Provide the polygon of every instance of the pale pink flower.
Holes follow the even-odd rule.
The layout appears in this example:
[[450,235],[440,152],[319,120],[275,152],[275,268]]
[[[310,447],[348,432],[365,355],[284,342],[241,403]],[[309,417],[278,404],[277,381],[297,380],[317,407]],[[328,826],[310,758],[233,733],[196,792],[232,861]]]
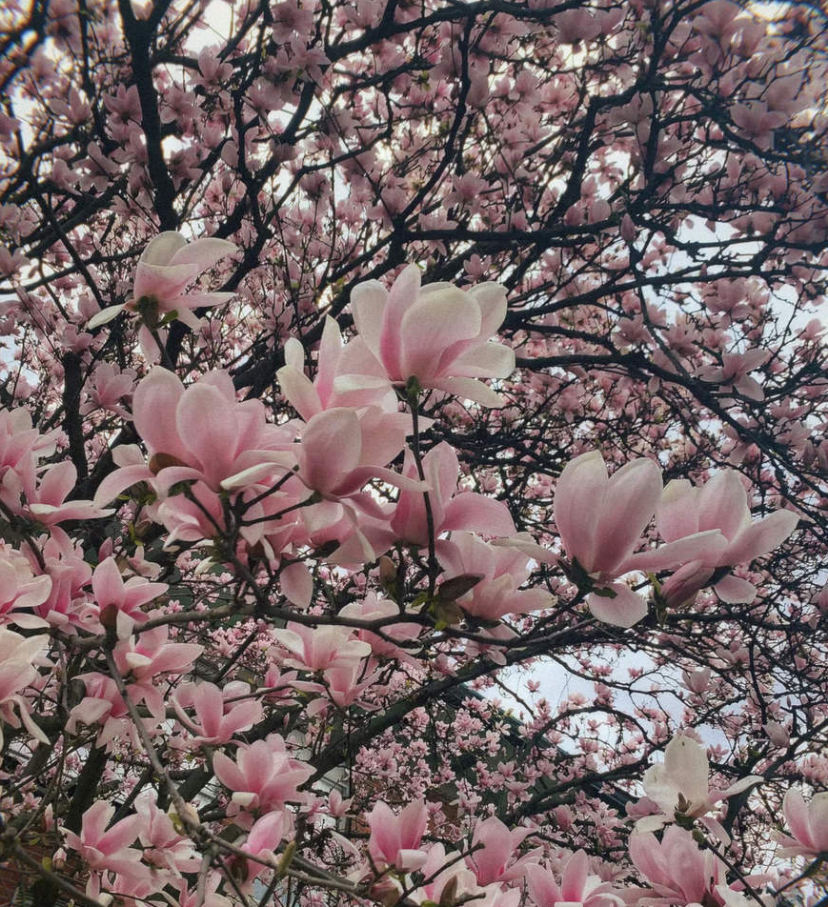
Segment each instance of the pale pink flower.
[[349,668],[357,666],[361,660],[371,654],[371,647],[368,643],[353,638],[353,633],[346,628],[327,625],[312,627],[290,622],[286,628],[274,630],[272,636],[291,654],[285,661],[285,666],[314,671],[321,671],[337,667]]
[[376,868],[382,870],[390,866],[402,872],[410,872],[419,868],[425,863],[426,854],[420,847],[427,826],[428,816],[426,804],[422,798],[411,802],[398,814],[393,813],[389,807],[382,801],[377,802],[367,817],[371,832],[368,844],[369,853]]
[[576,905],[583,907],[612,907],[623,904],[623,900],[614,890],[610,882],[603,882],[599,876],[589,873],[589,860],[585,852],[581,850],[569,857],[563,867],[559,884],[552,870],[536,864],[529,864],[526,869],[529,897],[536,907],[555,907],[559,904]]
[[196,308],[213,306],[228,301],[235,294],[219,292],[185,291],[206,270],[212,267],[221,259],[236,250],[235,244],[216,238],[202,238],[190,243],[178,232],[168,231],[157,235],[144,249],[137,266],[132,297],[127,303],[102,310],[89,321],[87,327],[94,328],[107,323],[124,310],[138,313],[149,328],[155,328],[164,320],[179,319],[194,330],[201,324],[193,312]]
[[85,864],[96,871],[110,871],[139,881],[148,871],[141,863],[141,852],[131,846],[144,828],[145,818],[138,814],[126,817],[108,828],[116,807],[100,799],[84,812],[80,834],[63,830],[67,846],[78,851]]
[[390,621],[394,618],[400,618],[400,607],[392,600],[380,598],[375,592],[369,592],[364,600],[348,604],[339,611],[339,616],[345,619],[368,621],[386,619],[390,622],[382,628],[384,638],[369,630],[360,629],[356,630],[356,637],[370,645],[374,655],[394,658],[405,657],[405,650],[400,648],[393,640],[403,641],[416,639],[422,630],[418,623]]
[[[387,413],[378,407],[372,406],[358,412],[348,408],[329,409],[312,416],[304,430],[298,454],[299,476],[306,486],[329,498],[335,499],[354,496],[371,479],[378,479],[396,486],[417,490],[425,488],[422,482],[402,476],[386,466],[403,450],[406,435],[410,428],[410,420],[404,413]],[[370,510],[383,512],[363,495],[359,500]]]
[[718,531],[694,534],[669,545],[633,554],[643,532],[655,513],[662,491],[661,471],[655,462],[644,458],[630,461],[609,477],[601,452],[591,451],[576,457],[567,464],[558,480],[554,504],[554,515],[562,543],[575,568],[576,579],[579,570],[592,580],[596,590],[586,598],[592,614],[599,619],[617,626],[630,627],[647,614],[647,602],[624,584],[612,581],[629,572],[666,569],[707,556],[724,546],[725,540]]
[[140,481],[154,482],[161,491],[181,481],[202,481],[215,492],[252,482],[280,469],[289,468],[295,461],[289,450],[291,437],[283,430],[266,422],[264,405],[259,400],[237,401],[231,377],[220,369],[206,374],[187,389],[176,376],[166,369],[155,367],[139,384],[134,394],[133,411],[135,428],[146,444],[149,455],[149,465],[144,465],[133,455],[101,484],[95,498],[98,502],[110,500],[126,488]]
[[[232,870],[238,879],[240,875],[244,880],[244,888],[247,889],[257,877],[278,862],[276,851],[286,835],[290,819],[283,811],[274,811],[260,818],[252,827],[245,842],[241,845],[243,850],[261,860],[267,861],[266,863],[234,856],[231,861],[234,865]],[[241,873],[236,873],[236,868],[240,863],[243,868]]]
[[529,864],[537,861],[539,851],[535,850],[513,861],[514,857],[523,841],[532,831],[527,828],[517,828],[511,831],[497,817],[493,816],[476,824],[473,835],[471,851],[465,859],[466,864],[475,874],[478,884],[484,886],[494,883],[508,882],[523,877]]
[[91,500],[66,500],[77,484],[77,469],[71,461],[65,460],[49,467],[39,480],[36,487],[27,494],[27,504],[21,511],[43,525],[50,526],[66,520],[81,520],[106,517],[112,513],[112,509],[103,509]]
[[743,353],[722,353],[722,366],[704,366],[698,370],[697,375],[704,380],[721,385],[722,391],[727,392],[734,389],[749,399],[761,402],[764,398],[764,392],[761,386],[754,378],[750,377],[750,373],[764,364],[771,358],[771,354],[765,350],[753,349]]
[[634,833],[629,839],[629,854],[636,868],[649,883],[652,888],[635,888],[628,892],[630,902],[635,897],[640,904],[646,897],[646,903],[658,907],[676,904],[683,905],[721,903],[713,894],[715,886],[726,882],[726,867],[713,851],[700,849],[689,831],[675,826],[666,829],[660,842],[653,833]]
[[[38,678],[39,673],[34,663],[50,664],[43,657],[49,643],[47,635],[39,635],[24,637],[10,630],[0,628],[0,750],[3,745],[2,724],[6,723],[16,728],[20,726],[21,721],[32,736],[44,743],[49,743],[48,738],[33,721],[30,714],[31,706],[21,693]],[[15,714],[15,707],[20,718]]]
[[468,592],[456,599],[457,603],[469,616],[488,621],[496,621],[508,614],[522,614],[552,606],[555,600],[550,594],[541,589],[519,589],[531,574],[531,560],[519,548],[491,545],[469,532],[454,532],[449,540],[441,540],[437,546],[437,556],[444,569],[443,582],[459,576],[474,576],[480,579]]
[[177,832],[169,815],[158,808],[155,791],[148,791],[138,796],[135,802],[136,815],[142,819],[139,834],[139,839],[144,848],[143,860],[153,866],[168,870],[177,877],[183,873],[197,871],[201,863],[192,841],[185,836]]
[[136,702],[143,700],[154,717],[163,718],[165,711],[165,703],[162,690],[157,681],[158,676],[181,675],[190,670],[194,661],[202,654],[204,647],[198,644],[169,642],[169,627],[165,625],[120,640],[112,651],[118,669],[128,682],[129,699]]
[[[456,492],[461,467],[456,452],[449,444],[442,442],[430,450],[421,460],[427,484],[435,538],[448,531],[467,530],[491,536],[510,536],[516,531],[507,506],[502,502],[481,494],[469,491]],[[429,538],[424,493],[402,489],[389,524],[396,538],[423,547],[428,546]],[[414,480],[418,475],[413,456],[407,449],[402,473]]]
[[467,398],[486,406],[502,406],[502,399],[477,379],[507,377],[514,370],[514,352],[508,347],[487,340],[498,330],[506,315],[506,291],[496,283],[482,283],[466,292],[448,283],[435,283],[422,288],[420,271],[415,265],[410,265],[401,272],[388,292],[377,280],[356,285],[351,294],[351,307],[356,327],[368,347],[385,368],[388,378],[397,385],[406,385],[409,379],[415,379],[420,387],[438,389]]
[[783,799],[783,813],[793,836],[777,835],[777,841],[784,846],[779,852],[781,856],[804,856],[810,859],[825,858],[828,854],[828,792],[815,793],[810,802],[806,803],[799,789],[790,788]]
[[[702,486],[693,486],[688,480],[673,480],[664,489],[656,516],[657,529],[662,538],[674,544],[685,538],[718,529],[726,543],[718,550],[712,549],[698,554],[680,571],[681,575],[664,584],[664,594],[669,598],[685,601],[692,599],[697,591],[705,586],[716,568],[746,564],[769,553],[787,539],[795,529],[799,518],[793,512],[781,509],[760,520],[752,520],[746,491],[737,473],[731,470],[721,470]],[[728,576],[718,582],[714,588],[725,601],[736,603],[752,602],[756,594],[756,588],[740,578]]]
[[639,831],[652,831],[674,820],[677,813],[692,818],[700,818],[709,830],[728,844],[730,839],[718,821],[706,815],[721,800],[743,792],[763,780],[762,776],[750,775],[743,777],[724,791],[708,789],[709,763],[704,747],[688,736],[677,736],[670,741],[664,750],[664,762],[650,767],[644,775],[643,784],[646,796],[656,804],[661,811],[660,815],[648,816],[638,821],[635,828]]
[[141,577],[131,577],[125,584],[114,557],[108,557],[96,567],[92,577],[92,593],[99,610],[101,624],[116,627],[118,637],[123,638],[130,634],[135,623],[143,623],[149,617],[142,607],[166,592],[169,587],[164,583],[151,583]]
[[287,802],[302,803],[307,796],[297,789],[313,774],[313,768],[289,755],[282,736],[273,733],[264,740],[258,740],[247,746],[240,746],[234,761],[222,752],[215,752],[213,759],[213,768],[216,776],[223,785],[233,791],[229,816],[237,815],[240,810],[250,813],[259,814],[283,808]]
[[20,627],[29,629],[49,626],[44,619],[28,612],[43,605],[51,591],[52,581],[49,575],[34,576],[30,562],[21,552],[7,546],[0,540],[0,623],[12,623]]
[[[256,699],[250,699],[250,687],[246,683],[234,681],[221,688],[209,682],[183,684],[172,694],[171,703],[180,721],[194,736],[188,743],[192,745],[205,744],[221,744],[229,742],[235,734],[249,729],[263,717],[262,704]],[[192,709],[196,714],[191,718],[184,709]]]
[[326,317],[319,349],[316,374],[312,383],[304,372],[304,351],[300,343],[293,338],[287,340],[284,350],[286,365],[277,371],[277,377],[282,393],[305,421],[327,409],[342,407],[358,408],[370,405],[379,405],[384,411],[397,412],[396,398],[384,369],[367,347],[363,338],[357,337],[344,346],[338,326],[332,318]]

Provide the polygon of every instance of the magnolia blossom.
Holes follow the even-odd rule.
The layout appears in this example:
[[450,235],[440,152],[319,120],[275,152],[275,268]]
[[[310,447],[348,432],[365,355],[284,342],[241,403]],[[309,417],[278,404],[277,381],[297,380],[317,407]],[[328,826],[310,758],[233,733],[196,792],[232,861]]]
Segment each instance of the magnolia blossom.
[[121,458],[122,467],[109,475],[94,496],[97,503],[111,500],[126,488],[139,482],[149,482],[161,492],[180,482],[201,480],[214,492],[252,482],[278,470],[290,467],[296,462],[289,451],[292,438],[285,430],[266,423],[264,406],[257,400],[237,402],[231,377],[223,370],[210,371],[188,388],[168,370],[156,366],[139,384],[134,395],[134,425],[148,448],[149,461],[146,465],[140,455]]
[[515,859],[516,851],[532,830],[527,828],[518,828],[511,830],[497,818],[493,816],[476,825],[472,839],[472,850],[466,858],[466,864],[475,874],[478,884],[485,885],[497,882],[506,882],[523,877],[529,864],[536,861],[538,852],[534,851]]
[[420,868],[426,860],[426,853],[419,848],[427,826],[427,811],[425,801],[421,799],[410,803],[398,814],[394,814],[388,806],[382,801],[377,802],[367,817],[371,830],[368,846],[369,853],[378,870],[391,865],[399,871],[408,872]]
[[235,294],[219,292],[186,292],[187,288],[206,270],[212,267],[221,259],[237,249],[233,243],[217,238],[202,238],[190,243],[178,232],[166,231],[153,238],[141,254],[136,271],[132,295],[128,302],[104,309],[89,320],[87,328],[95,328],[107,323],[124,310],[137,313],[149,328],[156,328],[165,316],[170,320],[177,318],[192,328],[197,328],[200,322],[193,311],[200,307],[209,307],[228,301]]
[[518,548],[491,545],[468,532],[455,532],[449,540],[438,542],[437,556],[444,569],[444,581],[463,576],[477,577],[477,581],[471,589],[455,600],[465,613],[480,620],[497,621],[509,613],[522,614],[554,605],[554,598],[542,589],[519,589],[531,574],[531,560]]
[[[34,662],[46,664],[43,654],[48,646],[48,637],[43,634],[32,636],[26,638],[5,628],[0,628],[0,750],[3,745],[2,727],[4,722],[14,727],[19,727],[21,720],[32,736],[45,743],[49,743],[48,738],[30,717],[31,706],[23,696],[22,692],[38,678],[39,674]],[[20,719],[15,714],[15,706]]]
[[370,350],[361,336],[344,345],[336,321],[326,316],[320,344],[315,378],[312,382],[304,373],[304,348],[294,337],[287,340],[284,350],[286,365],[276,372],[282,393],[306,422],[323,410],[338,407],[360,407],[377,404],[385,411],[396,412],[396,399],[384,369]]
[[287,802],[302,803],[306,796],[297,789],[314,773],[310,766],[291,757],[281,736],[272,733],[266,740],[258,740],[247,746],[240,746],[236,754],[235,762],[222,752],[216,752],[213,758],[213,769],[218,780],[233,792],[228,816],[237,815],[241,810],[252,813],[264,813],[283,808]]
[[647,614],[647,602],[627,586],[613,581],[631,571],[648,571],[671,568],[688,561],[711,557],[725,545],[725,539],[718,530],[693,534],[661,547],[633,554],[647,525],[655,513],[662,491],[661,473],[656,463],[644,458],[630,461],[609,477],[601,452],[591,451],[576,457],[567,464],[558,480],[554,504],[555,519],[564,549],[573,563],[577,579],[589,578],[595,591],[586,598],[592,614],[599,619],[616,626],[631,627]]
[[665,829],[661,842],[651,833],[636,833],[631,836],[629,844],[630,857],[639,873],[651,884],[652,888],[635,888],[627,892],[628,902],[644,903],[638,899],[647,898],[646,903],[659,907],[675,904],[699,904],[722,903],[722,899],[713,896],[715,886],[726,882],[726,866],[710,849],[701,850],[689,831],[675,826]]
[[783,803],[783,811],[792,835],[778,835],[777,839],[784,847],[779,851],[782,856],[804,856],[810,859],[828,856],[828,792],[821,792],[814,795],[809,803],[805,802],[801,792],[797,788],[792,788],[786,793]]
[[661,814],[646,816],[636,823],[636,831],[653,831],[674,820],[678,814],[691,818],[699,818],[710,831],[725,842],[729,842],[729,837],[719,822],[706,814],[721,800],[743,792],[763,780],[761,775],[746,775],[724,791],[708,788],[709,762],[704,748],[690,737],[678,736],[672,739],[665,749],[663,763],[652,766],[644,775],[643,784],[646,795],[661,810]]
[[465,397],[486,406],[501,406],[503,402],[500,396],[479,381],[483,378],[505,378],[514,370],[515,358],[513,349],[487,339],[497,332],[505,317],[507,305],[505,289],[494,283],[481,283],[467,291],[446,283],[435,283],[422,288],[420,269],[410,264],[401,272],[388,292],[379,281],[369,281],[356,286],[351,293],[351,307],[356,328],[370,350],[385,368],[388,378],[397,385],[404,385],[412,378],[423,388],[434,388]]
[[526,873],[530,898],[536,907],[555,907],[559,904],[578,905],[585,907],[612,907],[623,904],[623,900],[613,889],[611,883],[602,881],[599,876],[589,873],[589,859],[584,851],[580,850],[568,858],[562,870],[559,883],[552,871],[538,864],[527,865]]
[[[767,554],[787,539],[795,529],[800,518],[789,510],[779,510],[762,519],[753,521],[745,488],[734,470],[721,470],[702,486],[694,487],[688,480],[673,480],[664,489],[656,516],[657,527],[662,538],[674,544],[687,537],[696,537],[701,533],[718,530],[726,542],[719,549],[711,548],[705,552],[699,551],[683,569],[681,576],[673,579],[665,594],[677,602],[691,600],[697,591],[705,586],[717,568],[746,564]],[[738,577],[726,576],[713,587],[727,603],[753,602],[757,588]]]
[[115,813],[115,807],[100,799],[84,812],[80,834],[64,830],[67,845],[78,852],[91,869],[101,871],[109,870],[131,879],[139,879],[148,872],[141,862],[141,851],[131,846],[144,827],[145,819],[140,813],[122,819],[108,827]]
[[166,583],[152,583],[141,577],[132,577],[125,583],[114,558],[110,557],[104,560],[96,567],[92,577],[92,591],[99,610],[101,623],[105,626],[117,627],[117,635],[122,639],[129,635],[135,623],[144,623],[149,615],[141,608],[167,591],[168,587]]
[[[190,745],[226,743],[232,739],[234,734],[247,730],[260,720],[263,714],[262,704],[257,699],[243,698],[250,695],[250,689],[247,683],[234,681],[221,688],[208,682],[182,684],[172,696],[171,702],[181,724],[193,734]],[[184,710],[191,707],[196,714],[190,718]]]
[[[449,444],[442,442],[430,450],[422,459],[422,466],[427,484],[434,537],[446,532],[460,529],[478,532],[490,536],[511,536],[516,531],[507,504],[487,496],[469,491],[456,491],[460,472],[460,466],[457,454]],[[423,492],[402,489],[389,524],[396,538],[424,547],[428,545],[429,533]],[[406,450],[403,474],[414,480],[417,476],[416,464],[410,451]]]

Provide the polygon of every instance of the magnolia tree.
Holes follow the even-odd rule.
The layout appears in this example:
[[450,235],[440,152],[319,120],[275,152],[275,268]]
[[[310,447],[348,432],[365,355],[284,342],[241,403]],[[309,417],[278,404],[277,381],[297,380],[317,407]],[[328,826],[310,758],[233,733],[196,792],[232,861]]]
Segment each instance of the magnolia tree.
[[823,566],[828,538],[828,359],[819,312],[826,278],[828,21],[815,5],[686,0],[239,0],[14,0],[3,5],[0,39],[0,316],[3,374],[0,390],[0,856],[4,873],[37,903],[209,907],[239,904],[530,907],[735,907],[824,903],[828,846],[828,594]]

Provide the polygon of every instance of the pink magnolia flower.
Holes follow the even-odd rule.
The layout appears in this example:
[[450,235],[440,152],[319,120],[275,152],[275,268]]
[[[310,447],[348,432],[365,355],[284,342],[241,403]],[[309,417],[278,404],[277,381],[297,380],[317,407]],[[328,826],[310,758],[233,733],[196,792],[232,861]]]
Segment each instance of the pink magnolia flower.
[[193,329],[198,328],[200,323],[194,312],[196,308],[213,306],[227,301],[235,294],[227,293],[186,292],[187,288],[206,270],[212,267],[222,258],[237,250],[234,244],[218,238],[202,238],[190,243],[178,232],[166,231],[153,238],[141,254],[136,271],[132,297],[127,303],[106,308],[89,320],[87,328],[95,328],[107,323],[124,310],[138,313],[147,327],[154,328],[166,317],[169,321],[177,318]]
[[[419,490],[425,487],[422,482],[402,476],[386,466],[403,450],[406,435],[410,428],[410,420],[404,413],[387,413],[378,407],[373,406],[359,412],[348,408],[329,409],[312,416],[304,430],[298,456],[299,469],[298,474],[307,487],[333,499],[355,496],[370,479],[377,478],[396,486]],[[366,495],[358,499],[370,511],[382,512]]]
[[191,670],[193,662],[203,653],[204,647],[198,644],[169,642],[169,627],[165,625],[119,640],[113,651],[114,659],[119,670],[128,683],[129,700],[136,702],[143,700],[154,717],[163,718],[165,714],[165,701],[157,679],[162,676],[179,676]]
[[555,599],[542,589],[519,590],[531,573],[531,559],[516,547],[498,546],[487,543],[469,532],[454,532],[450,540],[440,541],[437,546],[437,556],[444,569],[443,582],[458,576],[476,576],[480,579],[469,591],[457,599],[457,603],[469,616],[495,622],[507,614],[521,614],[551,606]]
[[426,862],[426,854],[420,847],[428,822],[428,814],[425,801],[421,798],[410,803],[398,814],[394,814],[388,806],[382,801],[377,802],[367,817],[371,832],[368,844],[369,853],[377,869],[382,870],[390,866],[401,872],[409,872],[420,868]]
[[356,327],[370,350],[385,368],[388,378],[397,385],[404,385],[413,377],[421,387],[438,389],[467,398],[486,406],[502,406],[502,399],[477,379],[484,378],[505,378],[513,371],[515,362],[514,351],[502,344],[486,341],[498,330],[506,315],[506,292],[496,283],[482,283],[466,292],[448,283],[435,283],[422,288],[420,271],[415,265],[410,265],[401,272],[388,292],[379,281],[369,281],[355,286],[351,294],[351,307]]
[[144,828],[144,817],[139,814],[126,817],[108,828],[116,808],[105,801],[101,800],[96,802],[84,813],[80,835],[64,830],[66,845],[79,852],[83,860],[91,869],[99,871],[111,871],[123,876],[138,880],[148,872],[141,862],[141,851],[131,846]]
[[[250,685],[239,681],[234,681],[221,688],[209,682],[182,684],[172,695],[171,702],[180,722],[194,735],[189,744],[194,746],[200,744],[220,744],[229,742],[235,734],[250,728],[263,717],[262,703],[255,699],[250,699]],[[195,713],[195,718],[189,717],[185,710],[191,708]]]
[[[260,818],[253,826],[245,841],[242,845],[242,849],[259,860],[253,860],[234,856],[230,862],[234,865],[231,869],[236,878],[242,877],[244,889],[249,888],[257,877],[277,863],[276,851],[287,833],[288,816],[282,811],[274,811]],[[237,872],[236,868],[240,863],[242,872]]]
[[577,904],[583,907],[612,907],[623,904],[623,900],[613,889],[611,883],[602,881],[598,875],[588,873],[589,860],[585,852],[581,850],[569,857],[563,867],[560,884],[551,870],[537,864],[529,864],[526,869],[529,897],[536,907],[555,907],[559,904],[573,905]]
[[[432,513],[435,538],[445,532],[462,529],[494,536],[509,536],[514,534],[515,527],[507,506],[502,502],[487,496],[468,491],[457,492],[457,485],[460,474],[460,466],[456,451],[449,444],[442,442],[430,450],[423,458],[422,463],[426,481],[429,486],[429,502]],[[396,538],[425,548],[429,542],[424,493],[402,489],[389,524]],[[406,450],[403,474],[413,479],[417,478],[416,464],[410,451]]]
[[529,864],[538,861],[538,850],[533,851],[511,862],[513,857],[527,835],[531,834],[531,828],[517,828],[510,831],[506,825],[497,818],[493,816],[476,825],[472,840],[472,849],[465,861],[468,867],[475,873],[478,884],[484,886],[494,883],[507,882],[523,877]]
[[316,694],[317,698],[310,702],[306,710],[309,717],[324,711],[328,708],[328,700],[343,710],[355,705],[366,711],[376,710],[377,705],[359,699],[365,691],[373,686],[375,691],[379,692],[381,688],[375,686],[379,676],[378,671],[367,675],[359,665],[329,667],[322,672],[322,683],[303,681],[297,681],[292,685],[299,691]]
[[231,377],[220,369],[205,374],[194,384],[186,388],[176,376],[166,369],[155,367],[139,384],[134,395],[133,412],[135,428],[146,444],[149,455],[149,465],[136,461],[133,455],[101,484],[95,498],[98,502],[110,500],[126,488],[141,481],[154,482],[160,491],[182,481],[202,481],[216,493],[224,487],[253,481],[277,470],[278,464],[288,468],[295,462],[289,451],[291,437],[285,430],[266,423],[264,405],[256,399],[238,403]]
[[346,628],[326,625],[315,627],[309,627],[301,624],[289,623],[285,629],[276,629],[271,633],[275,638],[291,655],[284,661],[286,666],[305,670],[320,671],[338,667],[349,668],[357,666],[361,660],[371,654],[371,647],[368,643],[353,638],[353,633]]
[[691,832],[675,826],[666,829],[660,842],[653,833],[634,833],[629,840],[629,854],[636,868],[650,884],[651,888],[636,888],[628,891],[629,900],[646,898],[646,903],[659,907],[676,904],[723,903],[714,894],[715,886],[726,883],[726,867],[713,851],[706,849],[702,851],[693,839]]
[[142,819],[139,831],[139,839],[144,848],[142,859],[151,865],[169,871],[174,877],[180,877],[183,872],[197,872],[201,862],[192,841],[185,836],[177,832],[169,815],[158,808],[154,790],[140,794],[135,803],[136,815]]
[[652,831],[674,820],[677,813],[692,818],[700,818],[707,828],[724,842],[729,843],[729,837],[718,821],[706,815],[720,800],[739,794],[764,780],[760,775],[747,775],[725,790],[710,790],[708,784],[709,764],[705,749],[693,739],[686,736],[677,736],[670,741],[665,749],[663,763],[651,766],[644,775],[643,784],[646,796],[661,810],[661,814],[644,817],[637,822],[636,831]]
[[617,626],[630,627],[647,614],[647,602],[624,584],[612,581],[634,570],[648,571],[672,568],[682,563],[710,556],[724,546],[725,540],[719,531],[701,532],[683,538],[671,544],[633,554],[644,530],[656,511],[662,492],[661,470],[653,461],[642,458],[627,463],[609,477],[601,452],[591,451],[576,457],[567,464],[558,480],[554,504],[555,519],[563,546],[577,571],[583,571],[598,589],[586,598],[592,613],[598,619]]
[[115,626],[119,637],[123,639],[130,634],[135,623],[144,623],[149,616],[141,608],[167,591],[168,585],[164,583],[152,583],[141,577],[131,577],[125,584],[114,557],[108,557],[96,567],[92,577],[92,592],[99,611],[101,623],[105,626]]
[[304,373],[304,351],[300,343],[293,338],[288,339],[284,349],[286,365],[277,371],[277,377],[282,393],[306,422],[323,410],[339,407],[357,408],[377,404],[385,411],[396,412],[396,399],[384,369],[365,343],[364,338],[357,337],[344,346],[338,326],[332,318],[326,317],[319,349],[315,380],[311,381]]
[[131,418],[123,403],[124,399],[132,396],[137,377],[135,371],[131,369],[120,370],[113,364],[101,361],[95,369],[86,390],[87,398],[80,408],[81,414],[86,414],[100,408],[110,411],[126,419]]
[[[694,487],[688,480],[673,480],[664,489],[656,516],[657,529],[662,538],[671,543],[712,530],[718,530],[726,542],[719,550],[711,549],[693,558],[671,585],[665,584],[666,594],[686,602],[706,585],[716,568],[746,564],[767,554],[788,538],[797,526],[799,516],[787,510],[779,510],[760,520],[752,521],[746,491],[737,473],[731,470],[722,470],[701,487]],[[727,576],[713,587],[725,601],[737,603],[754,601],[756,588],[742,579]]]
[[388,619],[389,623],[382,628],[383,637],[369,630],[360,629],[356,630],[356,637],[370,645],[374,655],[394,658],[405,657],[405,650],[400,648],[393,640],[403,641],[416,639],[422,630],[420,624],[407,622],[390,622],[394,618],[400,618],[400,607],[392,600],[380,598],[375,592],[369,592],[364,600],[348,604],[339,611],[339,616],[345,619],[368,621]]
[[43,525],[50,526],[66,520],[81,520],[104,517],[109,515],[114,511],[100,508],[91,500],[66,500],[77,483],[77,469],[71,461],[65,460],[49,467],[40,478],[36,488],[30,491],[27,496],[27,505],[22,509],[24,513]]
[[0,541],[0,624],[12,623],[20,627],[29,629],[49,626],[45,620],[29,612],[43,605],[51,591],[52,581],[49,575],[34,576],[30,562],[25,555]]
[[77,679],[84,683],[85,693],[83,700],[70,710],[65,730],[70,734],[75,734],[79,723],[92,727],[99,725],[100,729],[96,741],[96,745],[110,749],[114,740],[122,734],[129,734],[132,727],[127,706],[120,694],[114,680],[98,672],[78,675]]
[[759,401],[764,400],[764,393],[760,384],[750,376],[750,372],[755,370],[767,362],[771,355],[767,350],[752,349],[744,353],[722,353],[722,366],[705,366],[699,369],[697,373],[699,377],[707,381],[721,385],[724,392],[734,389],[749,399]]
[[249,813],[264,813],[283,808],[287,802],[302,803],[306,795],[297,789],[313,774],[313,768],[289,755],[282,736],[273,733],[264,740],[258,740],[247,746],[240,746],[234,761],[222,752],[216,752],[213,757],[213,768],[216,776],[223,785],[233,791],[229,816],[237,815],[241,809]]
[[[34,662],[48,664],[42,656],[48,647],[48,637],[44,635],[25,637],[4,628],[0,628],[0,750],[3,745],[2,724],[6,723],[16,728],[20,726],[21,721],[32,736],[45,743],[49,742],[47,737],[31,718],[31,706],[21,693],[37,679],[39,674]],[[15,706],[19,717],[15,715]]]
[[[94,632],[98,624],[98,608],[89,602],[86,590],[93,571],[83,557],[83,546],[78,542],[73,542],[60,527],[53,527],[42,551],[45,571],[51,580],[51,587],[45,600],[34,608],[34,613],[50,625],[58,626],[65,632],[71,632],[76,627],[86,627]],[[28,549],[27,555],[33,568],[41,569],[34,554]]]
[[814,795],[809,803],[805,802],[801,792],[795,788],[790,788],[783,799],[783,813],[793,836],[778,835],[777,840],[784,846],[779,852],[781,856],[804,856],[810,859],[825,858],[828,853],[828,792],[821,792]]
[[452,859],[458,855],[451,853],[447,854],[443,843],[437,843],[430,847],[425,861],[419,870],[425,881],[422,886],[411,893],[411,899],[416,903],[427,901],[439,904],[442,893],[450,882],[456,897],[461,898],[465,895],[478,895],[482,891],[477,884],[475,874],[463,864]]

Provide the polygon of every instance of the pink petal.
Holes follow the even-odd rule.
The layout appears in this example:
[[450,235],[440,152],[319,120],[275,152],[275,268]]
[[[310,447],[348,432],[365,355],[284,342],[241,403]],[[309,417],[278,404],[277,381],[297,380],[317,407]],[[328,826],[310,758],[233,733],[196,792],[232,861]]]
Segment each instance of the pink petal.
[[184,387],[178,378],[169,371],[160,367],[155,367],[137,386],[133,400],[133,415],[136,429],[149,447],[152,453],[164,453],[175,457],[184,462],[188,460],[189,455],[176,430],[176,412],[179,402],[184,394]]
[[733,540],[723,556],[727,565],[745,564],[755,559],[766,555],[784,542],[794,531],[800,518],[789,510],[778,510],[767,517],[743,528]]
[[570,559],[577,559],[583,569],[592,573],[596,557],[595,542],[608,482],[608,474],[601,454],[596,450],[581,455],[568,462],[557,482],[554,500],[554,517],[562,543]]
[[623,628],[631,627],[645,617],[648,611],[647,601],[624,584],[614,583],[606,587],[615,592],[615,598],[605,597],[592,592],[587,598],[587,603],[592,614],[597,619],[609,624]]
[[279,575],[279,580],[282,592],[291,603],[302,609],[306,609],[311,603],[313,591],[313,578],[306,565],[301,562],[296,562],[283,569]]
[[432,293],[420,299],[406,311],[401,323],[402,339],[400,357],[401,378],[405,380],[414,375],[426,386],[430,379],[444,375],[462,349],[451,355],[451,347],[456,344],[476,338],[480,329],[480,312],[473,300],[461,290],[451,287],[442,292]]

